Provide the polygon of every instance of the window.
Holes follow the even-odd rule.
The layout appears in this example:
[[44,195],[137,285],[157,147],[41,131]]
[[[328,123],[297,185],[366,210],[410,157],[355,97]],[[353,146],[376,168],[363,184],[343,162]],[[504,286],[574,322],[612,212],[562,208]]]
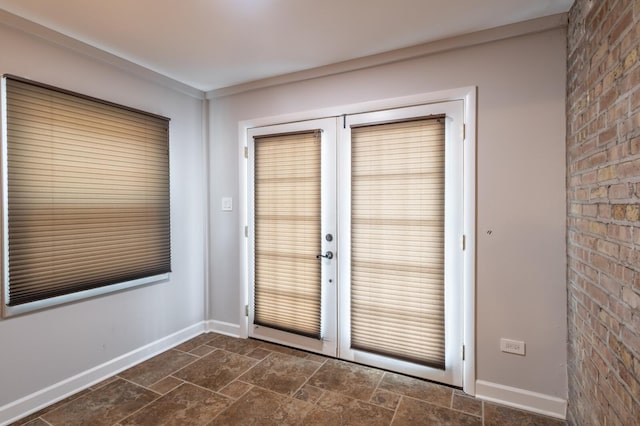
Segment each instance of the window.
[[11,76],[3,76],[3,146],[3,315],[8,316],[103,293],[163,279],[170,272],[169,159],[168,119],[118,105]]

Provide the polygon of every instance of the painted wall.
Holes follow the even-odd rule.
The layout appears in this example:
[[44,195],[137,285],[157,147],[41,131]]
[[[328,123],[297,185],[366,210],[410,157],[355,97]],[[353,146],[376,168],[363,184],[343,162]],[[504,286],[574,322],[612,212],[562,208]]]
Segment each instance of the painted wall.
[[203,195],[205,182],[204,175],[202,125],[202,100],[175,91],[141,79],[129,73],[0,24],[0,73],[9,73],[170,117],[172,264],[173,272],[169,281],[0,321],[0,408],[21,398],[193,325],[204,321],[204,246],[205,232]]
[[[230,196],[239,201],[239,150],[238,121],[474,85],[478,87],[477,224],[477,379],[565,399],[567,394],[566,361],[565,166],[565,57],[566,33],[564,29],[555,29],[375,67],[240,93],[212,99],[210,109],[211,191],[210,209],[210,294],[211,320],[222,327],[235,327],[243,320],[240,296],[240,259],[241,223],[237,212],[223,212],[220,207],[221,197]],[[500,353],[500,337],[525,340],[527,352],[525,357]]]

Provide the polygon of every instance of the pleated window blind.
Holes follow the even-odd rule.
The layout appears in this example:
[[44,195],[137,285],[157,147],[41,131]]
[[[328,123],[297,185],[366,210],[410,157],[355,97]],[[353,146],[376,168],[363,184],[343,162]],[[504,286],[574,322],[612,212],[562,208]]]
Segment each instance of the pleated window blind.
[[170,272],[169,161],[168,119],[16,78],[6,76],[6,93],[8,213],[8,300],[8,307]]
[[427,118],[416,120],[352,128],[352,195],[351,328],[351,347],[443,369],[445,365],[444,307],[444,237],[445,131],[444,120],[439,118]]
[[302,133],[264,136],[254,138],[254,214],[255,262],[254,293],[254,323],[310,337],[319,338],[321,334],[321,312],[320,261],[315,258],[320,252],[321,155],[320,130]]

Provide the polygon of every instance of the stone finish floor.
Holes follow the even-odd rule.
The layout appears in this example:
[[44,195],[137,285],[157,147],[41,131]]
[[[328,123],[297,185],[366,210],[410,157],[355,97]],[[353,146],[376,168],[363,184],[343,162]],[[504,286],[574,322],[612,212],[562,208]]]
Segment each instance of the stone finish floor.
[[348,425],[487,425],[565,425],[565,422],[481,401],[449,387],[376,369],[254,340],[237,339],[213,333],[201,335],[13,424],[34,426],[105,425],[125,426],[130,425]]

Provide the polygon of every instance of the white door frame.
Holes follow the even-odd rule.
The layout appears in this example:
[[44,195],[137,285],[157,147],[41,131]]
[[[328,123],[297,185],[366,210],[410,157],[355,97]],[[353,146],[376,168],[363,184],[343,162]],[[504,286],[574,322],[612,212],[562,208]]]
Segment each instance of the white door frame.
[[238,127],[239,195],[239,213],[241,218],[238,231],[241,240],[239,257],[240,261],[240,284],[238,288],[240,302],[237,308],[239,324],[229,326],[239,330],[239,337],[246,338],[248,334],[249,319],[245,315],[245,308],[248,303],[248,246],[244,228],[247,224],[247,177],[248,167],[244,149],[248,146],[247,132],[249,128],[314,119],[321,117],[334,117],[351,114],[455,100],[464,100],[464,132],[463,175],[464,195],[463,201],[464,217],[463,231],[466,238],[466,247],[463,254],[463,344],[465,348],[465,356],[463,364],[463,389],[466,394],[475,395],[476,389],[476,349],[475,341],[476,311],[475,307],[476,297],[475,284],[476,278],[476,143],[477,120],[476,116],[477,88],[473,86],[459,88],[394,98],[338,106],[308,111],[277,115],[240,121]]

